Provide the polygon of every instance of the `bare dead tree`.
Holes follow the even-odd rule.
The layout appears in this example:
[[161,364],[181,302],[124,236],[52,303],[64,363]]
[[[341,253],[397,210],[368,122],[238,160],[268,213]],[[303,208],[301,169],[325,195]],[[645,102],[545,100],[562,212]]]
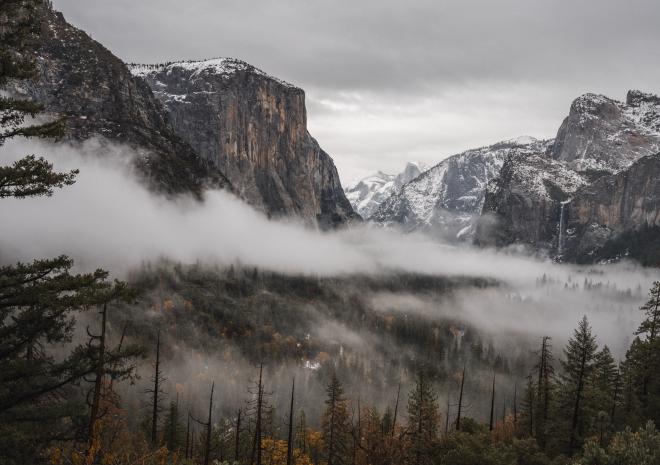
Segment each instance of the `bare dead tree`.
[[188,411],[187,420],[186,435],[185,456],[186,459],[190,458],[190,422],[191,418],[190,411]]
[[98,360],[96,365],[93,392],[91,403],[90,418],[88,432],[88,446],[86,452],[86,456],[88,459],[93,450],[94,441],[96,436],[98,420],[100,419],[100,407],[103,385],[105,374],[105,356],[106,334],[107,312],[107,303],[104,303],[100,313],[102,318],[101,325],[101,334],[98,336],[91,334],[88,326],[87,333],[90,338],[88,345],[91,349],[93,341],[98,341]]
[[398,386],[394,412],[393,417],[391,432],[391,435],[394,436],[396,427],[397,416],[398,412],[399,402],[400,398],[401,382],[399,382]]
[[292,381],[292,387],[291,396],[289,417],[288,426],[287,451],[287,465],[292,465],[293,461],[293,432],[294,410],[294,404],[295,382],[295,377]]
[[262,465],[262,424],[263,402],[264,393],[263,384],[263,362],[260,366],[259,379],[257,386],[255,412],[255,427],[252,451],[250,463],[252,465]]
[[239,408],[237,412],[237,417],[235,437],[235,449],[234,458],[235,462],[239,462],[240,456],[240,442],[241,422],[241,418],[242,410]]
[[206,424],[205,452],[204,457],[204,465],[209,465],[211,448],[212,421],[213,394],[214,392],[214,382],[212,382],[212,386],[209,401],[208,418]]
[[445,430],[444,428],[445,437],[448,433],[449,428],[450,408],[450,395],[448,390],[447,395],[446,412],[445,425]]
[[513,407],[513,418],[514,426],[517,425],[517,384],[514,384],[514,388]]
[[493,373],[492,386],[491,398],[490,417],[489,426],[489,430],[492,431],[494,426],[494,414],[495,392],[495,373]]
[[461,419],[462,407],[464,388],[465,374],[466,370],[464,365],[462,373],[460,390],[458,406],[456,424],[456,430],[460,432],[460,423]]
[[162,374],[160,359],[160,329],[157,334],[156,349],[156,359],[154,367],[154,373],[152,378],[153,388],[145,391],[152,395],[151,406],[152,404],[151,440],[152,446],[156,447],[158,439],[158,422],[159,414],[161,411],[160,403],[165,392],[162,389],[162,384],[165,380]]

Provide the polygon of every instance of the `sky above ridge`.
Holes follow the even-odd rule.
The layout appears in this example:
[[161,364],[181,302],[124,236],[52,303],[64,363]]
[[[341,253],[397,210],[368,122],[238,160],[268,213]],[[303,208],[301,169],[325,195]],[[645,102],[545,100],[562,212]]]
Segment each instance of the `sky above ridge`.
[[660,8],[658,0],[556,0],[550,1],[508,0],[398,0],[189,0],[185,2],[170,0],[53,0],[55,8],[63,12],[68,21],[81,28],[127,62],[155,62],[228,56],[243,59],[263,70],[306,90],[309,130],[335,161],[344,185],[378,170],[393,173],[401,171],[408,160],[432,165],[457,152],[522,135],[553,138],[574,97],[587,92],[601,93],[623,101],[628,88],[660,93]]

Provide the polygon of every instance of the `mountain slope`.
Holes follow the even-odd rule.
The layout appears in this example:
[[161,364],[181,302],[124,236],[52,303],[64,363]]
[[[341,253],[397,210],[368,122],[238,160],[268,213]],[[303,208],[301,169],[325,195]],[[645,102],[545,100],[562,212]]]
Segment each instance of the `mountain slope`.
[[425,169],[422,164],[408,162],[402,172],[396,175],[387,174],[380,171],[375,174],[362,179],[354,186],[345,190],[346,196],[356,212],[366,220],[375,212],[382,203],[394,193],[399,192],[403,185],[420,175]]
[[345,196],[333,161],[307,130],[304,90],[272,77],[243,61],[227,58],[197,61],[177,62],[158,65],[132,65],[132,72],[146,81],[165,108],[175,132],[188,143],[208,162],[226,174],[240,196],[256,207],[273,216],[295,216],[324,227],[332,227],[357,217]]
[[30,22],[35,25],[35,31],[30,40],[20,52],[34,58],[37,70],[36,79],[13,84],[13,91],[42,103],[47,111],[65,118],[67,139],[80,140],[97,137],[129,145],[139,153],[138,166],[155,189],[169,193],[193,192],[199,195],[206,186],[225,187],[230,185],[220,170],[211,170],[192,148],[172,131],[162,107],[142,80],[133,77],[125,64],[108,50],[84,32],[68,24],[61,14],[51,9],[50,2],[34,1],[35,8],[30,12]]
[[404,186],[399,193],[394,194],[381,204],[370,220],[385,226],[400,225],[406,231],[422,230],[450,240],[469,238],[473,232],[474,223],[481,211],[488,182],[498,175],[505,158],[512,153],[533,153],[544,149],[546,142],[524,137],[468,151],[449,157],[425,172]]

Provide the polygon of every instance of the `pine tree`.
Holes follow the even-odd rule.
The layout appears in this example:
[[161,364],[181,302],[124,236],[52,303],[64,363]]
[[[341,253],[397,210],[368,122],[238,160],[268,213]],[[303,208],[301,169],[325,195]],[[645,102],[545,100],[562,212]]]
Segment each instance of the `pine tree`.
[[[76,394],[75,385],[100,372],[98,345],[79,344],[66,354],[55,357],[55,348],[70,342],[74,333],[74,317],[77,312],[104,303],[111,285],[105,280],[107,273],[100,270],[90,274],[74,275],[68,273],[73,264],[69,258],[61,257],[53,260],[38,260],[30,264],[19,264],[0,268],[0,437],[0,460],[4,453],[37,453],[54,438],[77,433],[71,429],[78,425],[87,425],[84,435],[88,433],[91,422],[84,403]],[[103,362],[105,372],[99,382],[111,375],[109,367],[122,365],[135,354],[122,352],[106,351]]]
[[594,391],[593,396],[593,403],[592,410],[600,412],[604,412],[607,424],[611,427],[615,410],[613,414],[613,403],[617,403],[618,379],[618,370],[615,362],[608,347],[605,345],[596,355],[592,387]]
[[636,377],[640,384],[638,391],[639,402],[647,418],[654,420],[657,425],[660,420],[660,321],[660,282],[654,282],[649,294],[649,300],[640,308],[645,317],[636,332],[639,337],[638,345],[632,354],[635,359],[633,362],[637,369]]
[[[32,462],[54,438],[83,434],[74,430],[79,425],[87,425],[87,433],[95,423],[94,415],[88,415],[73,386],[82,381],[84,377],[106,371],[98,363],[99,345],[77,345],[67,354],[54,355],[53,347],[70,343],[73,335],[75,313],[103,303],[103,293],[112,285],[106,282],[107,272],[100,270],[88,274],[74,275],[70,273],[73,263],[67,256],[0,267],[0,463]],[[22,50],[38,30],[39,24],[33,19],[38,0],[7,0],[2,2],[2,14],[0,18],[0,89],[4,89],[9,82],[33,78],[36,66]],[[0,199],[11,197],[20,198],[51,195],[54,189],[73,184],[77,171],[57,173],[45,159],[29,155],[8,166],[0,166]],[[62,121],[55,121],[43,124],[30,124],[28,119],[37,116],[43,108],[39,105],[13,97],[11,92],[4,92],[0,99],[0,147],[13,137],[53,137],[62,134]],[[107,354],[103,356],[105,368],[121,363],[126,354]]]
[[286,465],[293,465],[293,451],[294,447],[293,440],[294,412],[294,405],[295,383],[295,378],[292,382],[291,398],[290,405],[289,417],[287,427],[288,427],[287,442],[287,456]]
[[536,393],[536,387],[531,374],[527,378],[524,395],[521,404],[520,420],[518,424],[518,431],[520,435],[532,437],[534,436],[536,427],[535,418],[537,403],[535,395]]
[[163,426],[163,433],[168,450],[174,452],[182,449],[185,444],[185,430],[181,421],[179,409],[179,404],[178,393],[175,400],[170,401],[169,407],[164,419]]
[[431,463],[433,449],[438,438],[439,430],[439,407],[437,401],[437,397],[430,382],[424,373],[420,373],[413,391],[410,393],[408,403],[408,430],[411,436],[411,445],[410,450],[412,464],[419,465]]
[[589,416],[594,412],[588,412],[586,408],[589,404],[589,399],[585,399],[588,389],[590,378],[594,372],[598,348],[586,315],[580,322],[573,335],[569,340],[564,352],[565,360],[561,362],[563,371],[561,385],[563,406],[569,416],[570,422],[568,430],[568,453],[573,454],[577,449],[587,431]]
[[[4,88],[10,81],[31,79],[36,74],[35,64],[22,51],[38,29],[38,25],[33,16],[38,0],[5,0],[2,4],[3,16],[8,20],[0,24],[0,89]],[[54,172],[51,164],[43,158],[28,155],[7,166],[0,166],[0,198],[14,197],[18,198],[52,195],[54,189],[73,184],[77,170],[66,173]],[[10,96],[1,96],[0,101],[0,146],[14,137],[57,137],[62,134],[64,126],[61,120],[40,124],[26,124],[29,118],[33,118],[43,111],[43,107],[32,102]]]
[[325,401],[326,407],[322,419],[322,428],[325,447],[325,452],[327,465],[344,465],[349,463],[350,424],[349,419],[347,402],[344,396],[343,386],[337,377],[336,373],[333,372],[329,383],[326,388],[327,397]]

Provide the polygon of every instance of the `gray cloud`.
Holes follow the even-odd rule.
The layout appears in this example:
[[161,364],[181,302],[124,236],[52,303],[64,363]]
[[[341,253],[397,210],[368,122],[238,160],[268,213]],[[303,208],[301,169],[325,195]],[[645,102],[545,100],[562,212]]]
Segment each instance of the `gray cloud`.
[[83,5],[73,0],[56,0],[55,5],[126,60],[146,61],[227,55],[242,57],[282,77],[305,86],[342,89],[394,89],[405,92],[414,87],[435,87],[439,84],[503,80],[514,83],[532,78],[548,83],[586,74],[594,78],[607,69],[625,77],[633,74],[632,66],[641,65],[657,74],[659,66],[650,53],[660,45],[657,23],[660,6],[651,0],[583,2],[527,2],[520,0],[444,2],[424,0],[411,2],[374,0],[325,2],[300,0],[261,2],[199,0],[183,3],[172,0],[115,1],[111,3],[92,0]]
[[528,2],[524,0],[412,1],[374,0],[348,1],[291,0],[246,2],[242,0],[193,0],[185,3],[173,0],[53,1],[72,23],[86,30],[125,60],[145,62],[234,55],[307,90],[310,125],[319,141],[334,158],[345,182],[378,169],[398,172],[409,159],[434,164],[452,153],[524,134],[540,137],[553,137],[573,98],[585,92],[599,92],[621,99],[631,87],[659,93],[660,63],[656,58],[660,45],[660,4],[653,0],[629,0]]

